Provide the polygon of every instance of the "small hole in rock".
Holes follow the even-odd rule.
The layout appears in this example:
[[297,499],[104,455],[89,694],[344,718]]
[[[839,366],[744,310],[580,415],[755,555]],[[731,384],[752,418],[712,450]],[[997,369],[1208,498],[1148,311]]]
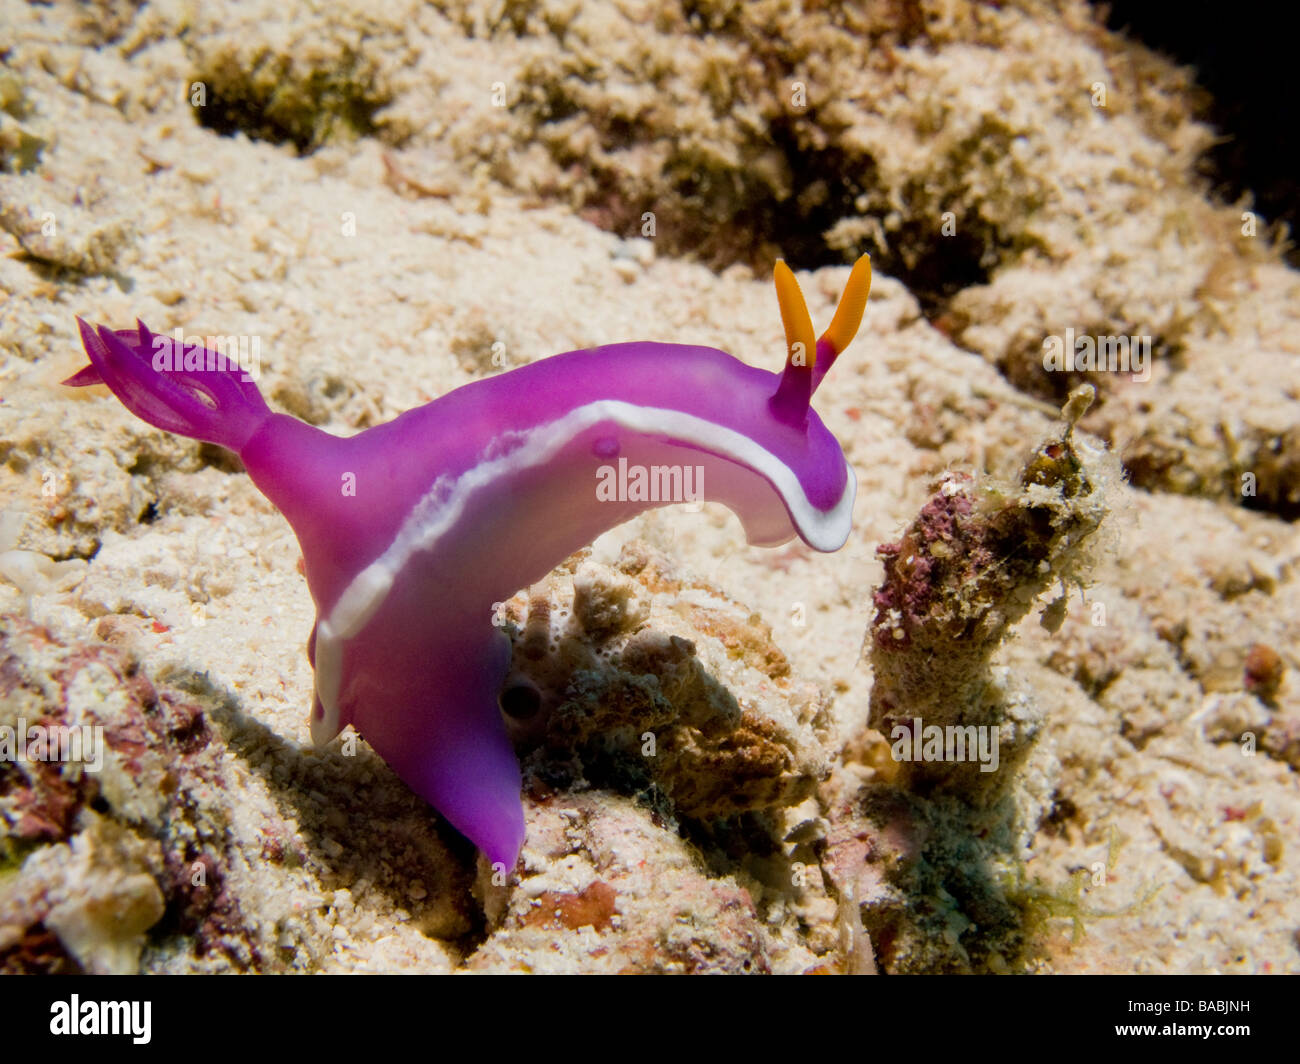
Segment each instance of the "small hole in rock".
[[509,717],[520,720],[533,718],[541,710],[541,696],[539,691],[530,685],[519,684],[506,689],[503,693],[500,700],[502,711]]

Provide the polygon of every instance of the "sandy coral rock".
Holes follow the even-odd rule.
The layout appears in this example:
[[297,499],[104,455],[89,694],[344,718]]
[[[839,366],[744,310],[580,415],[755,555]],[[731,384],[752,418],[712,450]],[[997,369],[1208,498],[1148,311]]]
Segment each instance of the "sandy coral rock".
[[[121,635],[121,646],[59,642],[46,630],[6,616],[0,622],[0,723],[13,727],[19,719],[92,724],[103,728],[104,764],[99,773],[55,762],[0,763],[0,865],[5,871],[0,970],[134,970],[137,962],[147,971],[451,970],[453,942],[469,932],[476,918],[468,897],[470,860],[461,841],[365,747],[306,757],[242,712],[235,697],[192,673],[174,668],[158,683],[134,663],[130,646],[144,652],[159,636],[136,618],[107,614],[95,624],[96,631]],[[119,928],[120,941],[99,925]],[[164,908],[155,913],[155,892]]]
[[[1258,738],[1259,747],[1276,759],[1290,765],[1294,769],[1300,772],[1300,711],[1293,708],[1273,715],[1261,729]],[[1241,732],[1242,739],[1254,732]]]
[[730,877],[710,878],[683,839],[656,826],[651,813],[626,799],[603,793],[557,795],[528,805],[528,831],[519,883],[511,888],[493,887],[489,869],[483,870],[476,890],[485,895],[494,926],[486,942],[468,960],[470,970],[551,973],[764,973],[771,970],[768,941],[750,895]]
[[[19,871],[0,882],[0,971],[21,972],[59,970],[53,964],[61,952],[79,970],[102,974],[128,974],[137,971],[145,934],[163,915],[164,899],[157,881],[163,867],[157,842],[140,837],[112,821],[86,809],[77,814],[78,829],[69,842],[41,847],[29,855]],[[50,943],[42,949],[44,964],[34,964],[32,939],[39,941],[47,930],[57,936],[57,945]]]
[[526,750],[577,752],[589,780],[622,781],[621,786],[656,786],[679,815],[705,819],[794,804],[806,798],[827,770],[827,699],[816,686],[797,682],[764,623],[701,582],[688,587],[663,573],[642,543],[626,547],[616,568],[585,561],[572,576],[561,571],[510,604],[516,633],[513,675],[504,700],[510,713],[512,693],[523,685],[534,694],[525,704],[530,716],[516,721],[516,732]]
[[[1017,712],[1015,693],[990,682],[989,661],[1009,630],[1052,583],[1079,583],[1088,560],[1089,540],[1101,525],[1118,478],[1112,458],[1073,438],[1072,427],[1087,401],[1081,389],[1079,402],[1060,429],[1032,452],[1013,489],[979,486],[967,475],[946,475],[901,540],[877,549],[885,564],[885,580],[874,596],[876,611],[869,638],[874,680],[871,697],[871,725],[896,741],[898,729],[935,727],[973,736],[981,727],[999,730],[999,763],[991,773],[968,751],[934,760],[907,758],[903,777],[916,785],[942,785],[974,795],[1008,785],[1041,727],[1040,714]],[[1048,611],[1043,622],[1058,628],[1062,618]]]
[[[202,87],[203,96],[195,111],[207,125],[222,132],[241,130],[256,139],[290,143],[301,150],[313,150],[329,140],[350,139],[374,130],[374,112],[392,98],[391,77],[396,66],[385,60],[407,53],[404,32],[416,18],[409,3],[382,10],[360,3],[345,3],[328,11],[263,5],[246,12],[248,21],[195,9],[180,16],[193,23],[186,38],[191,66],[190,81]],[[149,23],[149,32],[164,32],[179,12],[165,11]]]
[[[208,127],[311,149],[366,131],[417,156],[434,154],[446,175],[431,193],[490,199],[490,178],[524,196],[576,206],[599,225],[630,238],[649,228],[656,246],[719,262],[874,251],[877,266],[905,277],[929,307],[946,307],[942,327],[965,348],[979,352],[1021,388],[1058,400],[1087,376],[1104,399],[1086,427],[1116,444],[1136,482],[1152,488],[1208,495],[1293,516],[1300,499],[1296,398],[1268,386],[1294,358],[1295,296],[1267,233],[1243,235],[1240,210],[1208,203],[1195,165],[1213,133],[1194,117],[1191,73],[1105,29],[1082,0],[990,6],[933,2],[884,6],[838,18],[822,11],[731,5],[542,4],[488,12],[467,4],[370,6],[354,2],[285,13],[266,0],[228,12],[158,4],[112,16],[113,37],[148,84],[125,97],[181,109]],[[1098,336],[1149,335],[1158,367],[1145,384],[1118,373],[1048,373],[1043,366],[1043,340],[1068,328]],[[102,99],[121,94],[123,55],[58,47],[89,32],[75,15],[42,14],[37,57]],[[317,420],[328,408],[288,381],[273,389]],[[208,93],[201,106],[175,103],[180,79]]]
[[12,505],[0,511],[0,578],[15,586],[26,596],[32,596],[70,588],[80,581],[84,575],[86,564],[83,560],[74,558],[59,562],[40,552],[15,548],[28,515],[21,509]]
[[[187,689],[182,702],[201,707],[207,753],[166,752],[179,784],[158,884],[169,904],[143,957],[147,971],[451,969],[481,923],[464,899],[474,855],[361,744],[355,757],[300,748],[311,678],[300,648],[311,606],[301,586],[265,587],[265,576],[292,572],[292,534],[210,451],[143,426],[96,388],[66,399],[29,375],[80,358],[71,311],[108,323],[262,335],[267,396],[345,435],[488,372],[485,338],[505,340],[509,365],[571,347],[643,335],[647,312],[670,339],[721,346],[764,366],[774,340],[770,289],[738,264],[720,276],[671,258],[673,248],[723,262],[777,254],[808,263],[872,248],[879,273],[867,313],[874,353],[819,393],[818,408],[860,474],[855,539],[837,555],[737,550],[736,525],[680,536],[670,551],[762,612],[795,673],[836,685],[835,726],[852,735],[840,773],[855,785],[898,783],[884,736],[863,727],[870,675],[855,664],[855,609],[879,572],[865,545],[890,539],[922,508],[923,480],[957,464],[1009,476],[1043,422],[1035,400],[1008,388],[998,369],[1038,396],[1076,383],[1042,375],[1042,338],[1065,328],[1154,335],[1153,380],[1094,375],[1101,399],[1082,427],[1110,439],[1146,491],[1124,492],[1142,520],[1080,612],[1072,602],[1054,638],[1028,620],[1006,658],[1039,704],[1060,771],[1029,761],[1012,796],[1044,811],[1026,874],[1069,889],[1071,870],[1119,855],[1120,866],[1090,905],[1127,915],[1093,922],[1074,945],[1069,918],[1054,922],[1047,958],[1058,970],[1295,971],[1296,816],[1298,613],[1293,505],[1297,275],[1276,262],[1264,219],[1256,238],[1189,184],[1206,130],[1190,119],[1191,74],[1107,34],[1081,0],[972,4],[938,0],[842,11],[736,3],[529,5],[295,5],[290,29],[276,0],[224,5],[112,4],[15,4],[5,72],[21,79],[27,114],[0,118],[0,152],[15,151],[15,126],[46,140],[15,191],[19,207],[41,209],[49,186],[93,228],[127,214],[140,225],[127,277],[86,276],[33,259],[6,233],[0,263],[0,494],[36,501],[47,469],[58,474],[61,497],[27,526],[21,546],[55,558],[91,557],[90,630]],[[969,870],[1001,872],[1010,849],[969,850],[942,840],[993,826],[955,817],[909,860],[909,838],[887,839],[879,864],[841,848],[890,829],[845,800],[816,815],[777,806],[679,830],[749,892],[764,926],[775,913],[805,963],[770,962],[780,972],[817,966],[833,932],[834,882],[859,887],[887,969],[996,970]],[[86,795],[57,772],[0,788],[23,833],[3,866],[74,838]],[[682,600],[684,632],[700,653],[751,655],[757,687],[781,665],[744,614]],[[619,776],[640,733],[628,726],[619,756],[580,764],[567,740],[541,759],[536,735],[521,744],[562,794],[595,765],[616,789],[643,794],[671,837],[672,806],[643,777]],[[230,83],[275,91],[267,75],[287,71],[286,123],[267,129],[261,107],[224,107],[224,137],[190,96],[196,73],[228,59]],[[611,269],[612,239],[574,221],[572,207],[625,236],[652,222],[658,255],[629,286]],[[249,136],[351,136],[330,108],[392,97],[368,116],[377,138],[295,152]],[[0,946],[15,968],[77,967],[50,929],[37,921]],[[608,915],[608,894],[577,882],[554,885],[542,922]],[[163,604],[159,591],[208,606],[229,622],[171,629],[135,613]],[[88,622],[72,597],[37,596],[34,613],[69,645],[84,640]],[[654,596],[710,595],[648,558],[619,566]],[[891,898],[900,913],[944,914],[916,932],[934,951],[888,942]],[[816,321],[828,317],[844,273],[828,268],[803,281]],[[374,83],[349,87],[326,68],[352,51]],[[243,557],[191,550],[220,530],[256,550]],[[1271,646],[1285,667],[1271,704],[1263,701],[1276,670],[1248,659],[1255,644]],[[1173,808],[1187,838],[1157,835],[1147,804]],[[192,887],[193,858],[222,882],[223,903]],[[807,867],[807,897],[782,896],[795,853]],[[808,627],[781,624],[790,602],[808,597]],[[814,875],[823,838],[845,859]],[[356,211],[359,239],[339,237],[339,211]],[[1022,889],[1026,914],[1061,900]],[[5,584],[0,609],[19,615],[26,603]],[[1109,89],[1104,113],[1088,99],[1096,75]],[[669,550],[652,515],[635,530]],[[40,683],[56,704],[63,690],[47,668]],[[796,77],[811,106],[791,111]],[[1139,906],[1152,880],[1167,888]],[[101,195],[120,188],[128,211]]]
[[1023,934],[1016,906],[1004,889],[1003,880],[1013,862],[999,845],[990,845],[972,829],[968,811],[951,799],[925,800],[892,787],[869,783],[832,807],[825,865],[838,889],[853,900],[882,969],[890,973],[955,973],[995,970],[1008,958],[1014,959],[1023,947]]
[[0,170],[22,173],[34,169],[39,163],[41,151],[46,145],[44,123],[34,116],[22,80],[14,74],[6,70],[0,73]]
[[[20,500],[29,514],[20,545],[54,557],[90,557],[97,552],[107,531],[123,532],[134,526],[158,502],[159,492],[153,476],[165,469],[198,469],[199,452],[138,422],[133,426],[109,413],[109,432],[98,400],[60,404],[57,399],[76,394],[52,381],[31,380],[23,402],[0,405],[0,489]],[[92,450],[78,450],[77,439],[96,438],[98,444]],[[49,340],[33,345],[32,358],[41,359]],[[27,375],[36,379],[49,370],[46,364]]]
[[96,771],[90,754],[82,761],[21,761],[0,765],[0,858],[18,869],[5,885],[11,897],[20,898],[17,943],[42,927],[51,930],[84,968],[95,971],[135,971],[146,931],[158,924],[168,906],[174,931],[183,927],[193,936],[188,948],[200,955],[210,950],[250,964],[257,954],[258,929],[245,925],[236,895],[227,888],[231,869],[237,862],[223,833],[229,820],[217,811],[200,809],[224,784],[220,759],[201,709],[173,690],[158,689],[124,652],[98,643],[65,645],[37,626],[6,617],[0,628],[0,722],[15,730],[21,723],[94,728],[103,766]]
[[[135,230],[130,218],[97,214],[83,208],[68,205],[63,196],[52,195],[48,189],[38,188],[21,178],[0,175],[0,228],[10,234],[27,254],[39,261],[92,275],[117,273],[135,237]],[[28,199],[39,192],[49,198],[44,203],[52,202],[58,209],[46,209],[40,200]]]
[[1275,264],[1242,265],[1247,278],[1225,303],[1227,309],[1203,333],[1187,337],[1178,350],[1179,372],[1160,375],[1148,383],[1110,389],[1110,400],[1085,424],[1114,442],[1134,483],[1147,489],[1205,496],[1294,519],[1300,510],[1300,389],[1290,383],[1300,344],[1295,340],[1300,314],[1296,309],[1300,288],[1291,272]]
[[638,629],[648,621],[650,614],[648,596],[642,586],[620,574],[605,573],[597,574],[588,566],[574,575],[573,609],[576,621],[593,640],[599,640]]
[[[1106,196],[1106,208],[1120,217],[1137,196],[1166,227],[1194,188],[1192,161],[1211,135],[1190,116],[1187,73],[1099,28],[1095,14],[1077,0],[992,7],[931,0],[838,13],[763,5],[546,2],[491,10],[459,0],[433,8],[407,1],[379,9],[355,2],[285,12],[266,0],[218,12],[181,5],[148,5],[125,33],[135,61],[163,62],[152,53],[183,37],[192,79],[205,85],[211,97],[195,113],[210,126],[311,148],[362,129],[414,150],[437,148],[473,181],[485,173],[523,194],[573,204],[606,229],[721,262],[773,254],[779,244],[822,258],[828,249],[874,248],[885,267],[916,276],[920,286],[939,291],[980,276],[992,263],[1038,250],[1073,251],[1089,236],[1090,197]],[[1111,91],[1106,107],[1095,105],[1089,88],[1101,80]],[[948,211],[956,218],[957,231],[935,238]]]
[[141,840],[119,828],[114,831],[101,826],[108,822],[95,818],[94,826],[71,840],[71,858],[61,872],[63,897],[52,905],[43,920],[86,971],[98,974],[127,974],[136,972],[146,932],[163,917],[164,897],[141,851],[146,849]]
[[[886,574],[875,596],[876,613],[868,637],[874,674],[870,722],[890,747],[894,765],[872,756],[872,743],[853,743],[849,753],[873,768],[860,787],[846,773],[827,791],[831,807],[827,863],[838,889],[854,899],[886,971],[1003,971],[1020,962],[1027,943],[1023,917],[1024,899],[1014,885],[1030,841],[1050,806],[1061,770],[1053,745],[1040,742],[1048,724],[1044,706],[1072,708],[1087,701],[1077,686],[1018,653],[1002,652],[1006,664],[992,660],[1009,632],[1048,586],[1084,582],[1099,528],[1115,502],[1119,479],[1114,458],[1072,433],[1092,391],[1080,389],[1067,405],[1063,423],[1029,454],[1013,487],[980,486],[970,477],[946,475],[899,542],[879,548]],[[1059,631],[1068,615],[1063,602],[1043,613],[1042,626]],[[963,735],[962,746],[943,739],[936,750],[923,745],[930,733]],[[1105,666],[1074,657],[1080,670]]]

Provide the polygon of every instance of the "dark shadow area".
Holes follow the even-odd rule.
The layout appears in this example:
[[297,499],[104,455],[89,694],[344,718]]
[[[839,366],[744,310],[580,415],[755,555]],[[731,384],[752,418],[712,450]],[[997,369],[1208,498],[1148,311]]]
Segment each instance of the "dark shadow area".
[[192,106],[198,124],[226,137],[241,133],[253,140],[292,145],[299,154],[309,154],[341,131],[350,136],[369,136],[375,133],[374,115],[384,101],[368,97],[346,69],[334,73],[315,72],[302,81],[268,94],[261,89],[256,70],[244,72],[245,81],[235,81],[199,73],[192,81],[204,85],[205,96],[201,106]]
[[[1247,192],[1253,193],[1254,209],[1268,221],[1282,221],[1294,234],[1300,221],[1300,163],[1290,106],[1295,97],[1294,70],[1295,33],[1278,23],[1289,16],[1275,5],[1245,2],[1226,11],[1221,4],[1195,0],[1173,7],[1136,0],[1114,0],[1109,3],[1093,3],[1107,12],[1106,25],[1197,71],[1197,80],[1213,98],[1202,116],[1223,138],[1200,161],[1216,195],[1227,203],[1236,202]],[[1286,255],[1291,265],[1300,266],[1300,248],[1292,246]]]
[[[485,921],[471,894],[477,850],[393,773],[367,744],[340,736],[318,753],[286,739],[244,709],[238,696],[212,683],[204,672],[169,676],[167,682],[203,699],[207,719],[233,754],[243,759],[249,771],[262,778],[287,818],[296,822],[326,889],[357,889],[358,883],[387,894],[394,908],[410,911],[414,925],[430,937],[444,941],[467,954],[477,947],[486,935]],[[269,840],[262,857],[280,863],[299,863],[307,856],[286,851],[282,840]],[[408,888],[417,882],[427,890],[424,899],[415,901]]]

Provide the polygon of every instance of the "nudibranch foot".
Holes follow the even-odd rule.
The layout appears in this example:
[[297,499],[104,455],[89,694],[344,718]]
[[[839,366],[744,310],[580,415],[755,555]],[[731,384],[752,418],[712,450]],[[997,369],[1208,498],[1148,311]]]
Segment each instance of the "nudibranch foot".
[[[497,705],[499,677],[487,688],[474,677],[446,676],[445,684],[426,692],[426,700],[408,713],[393,713],[394,705],[379,706],[353,723],[386,763],[417,793],[478,847],[490,864],[500,864],[508,874],[514,867],[525,835],[519,764]],[[381,726],[384,713],[397,718],[396,726]]]
[[776,546],[797,535],[817,551],[835,551],[848,539],[857,482],[838,442],[810,406],[811,397],[860,324],[872,278],[866,255],[854,267],[830,328],[817,340],[794,274],[779,262],[775,276],[788,349],[781,376],[744,364],[720,349],[640,341],[569,352],[467,384],[388,423],[342,439],[271,410],[240,368],[198,344],[176,353],[142,324],[121,332],[77,322],[91,364],[64,383],[75,386],[103,383],[137,416],[159,428],[236,451],[255,484],[290,521],[302,549],[307,583],[318,613],[307,649],[316,676],[310,721],[313,740],[322,745],[351,724],[404,780],[481,849],[489,860],[513,870],[525,835],[519,770],[497,700],[509,666],[509,646],[492,619],[495,605],[536,581],[599,534],[648,509],[673,502],[719,501],[736,512],[751,543]]

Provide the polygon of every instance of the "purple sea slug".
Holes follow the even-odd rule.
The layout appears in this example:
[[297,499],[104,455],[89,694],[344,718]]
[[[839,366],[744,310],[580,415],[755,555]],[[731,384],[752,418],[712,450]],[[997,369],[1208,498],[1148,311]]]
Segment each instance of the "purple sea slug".
[[291,523],[300,544],[317,616],[306,650],[316,673],[310,735],[322,745],[351,723],[411,788],[426,799],[493,862],[513,870],[525,836],[520,770],[497,702],[510,658],[510,642],[494,621],[494,607],[607,530],[660,503],[645,497],[608,498],[608,465],[620,458],[637,467],[691,468],[704,497],[733,509],[753,545],[777,546],[797,535],[816,551],[835,552],[848,538],[857,482],[837,441],[810,406],[812,393],[859,328],[871,282],[870,261],[857,261],[829,329],[817,341],[802,294],[789,267],[778,262],[774,275],[789,353],[781,375],[746,365],[719,349],[657,342],[631,342],[564,353],[478,381],[349,438],[341,438],[269,409],[254,383],[215,353],[197,345],[174,363],[157,355],[171,340],[144,327],[116,331],[77,320],[89,364],[65,383],[76,387],[104,382],[131,412],[160,429],[220,445],[238,454],[254,483]]

